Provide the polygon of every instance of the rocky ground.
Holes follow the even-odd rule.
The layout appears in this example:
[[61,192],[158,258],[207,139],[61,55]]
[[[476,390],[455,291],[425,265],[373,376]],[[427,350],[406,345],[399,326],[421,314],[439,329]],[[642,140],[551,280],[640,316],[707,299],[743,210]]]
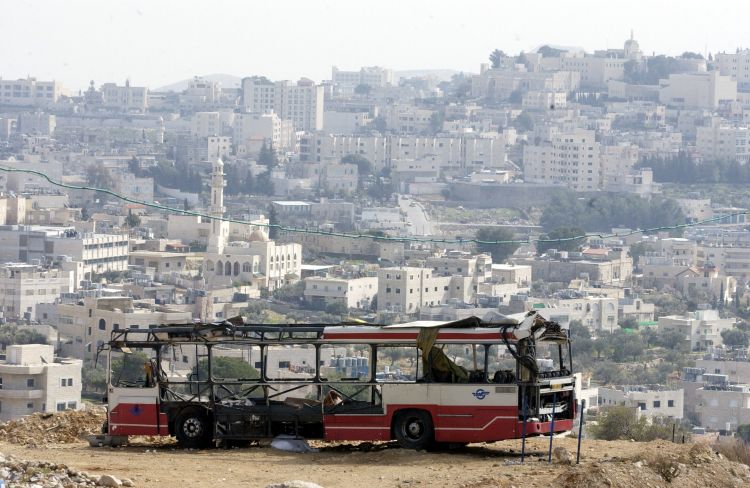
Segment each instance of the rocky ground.
[[474,444],[460,450],[436,452],[418,452],[399,449],[394,443],[312,443],[320,452],[301,454],[283,452],[264,446],[194,451],[180,449],[171,441],[134,437],[130,446],[117,448],[94,448],[74,436],[98,430],[101,419],[64,414],[0,426],[0,476],[13,486],[30,487],[129,486],[145,487],[226,486],[323,488],[378,487],[445,487],[478,488],[501,487],[558,487],[562,488],[605,487],[750,487],[750,467],[729,461],[706,444],[674,444],[662,441],[647,443],[594,441],[584,440],[580,465],[570,464],[575,459],[576,439],[556,438],[553,443],[558,449],[551,465],[547,461],[548,437],[528,440],[528,456],[524,464],[519,463],[520,441],[507,441],[490,444]]

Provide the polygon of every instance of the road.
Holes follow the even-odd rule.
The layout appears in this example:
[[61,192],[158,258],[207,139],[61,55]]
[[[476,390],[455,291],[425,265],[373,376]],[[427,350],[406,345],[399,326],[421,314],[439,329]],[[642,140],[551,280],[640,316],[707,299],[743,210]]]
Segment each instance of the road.
[[412,222],[412,226],[407,227],[408,232],[413,235],[433,235],[435,230],[426,211],[422,205],[411,197],[407,195],[398,195],[398,200],[400,208],[407,214],[407,221]]

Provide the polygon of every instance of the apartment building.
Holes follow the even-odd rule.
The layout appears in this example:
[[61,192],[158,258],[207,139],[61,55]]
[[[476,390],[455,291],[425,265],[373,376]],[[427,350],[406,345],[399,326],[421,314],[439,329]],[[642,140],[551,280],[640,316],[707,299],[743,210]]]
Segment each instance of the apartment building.
[[63,354],[80,359],[93,360],[98,347],[110,340],[112,331],[126,328],[137,329],[144,329],[166,324],[185,324],[192,323],[192,312],[168,306],[156,305],[151,301],[137,301],[130,297],[114,296],[105,297],[86,297],[74,303],[58,303],[38,306],[38,316],[46,323],[57,326],[60,336],[60,349]]
[[700,425],[708,430],[734,432],[739,425],[750,424],[750,384],[731,384],[727,382],[719,384],[707,384],[695,391],[695,411],[700,421]]
[[0,77],[0,105],[38,107],[43,108],[51,105],[57,103],[63,93],[62,85],[56,81],[39,81],[35,78],[30,77],[25,79],[11,80],[4,80]]
[[715,63],[721,75],[730,77],[737,82],[738,88],[745,90],[750,87],[750,49],[745,49],[734,53],[717,53],[715,56]]
[[601,177],[600,144],[595,140],[595,132],[576,128],[576,130],[554,136],[550,144],[536,145],[526,145],[523,152],[524,172],[525,181],[534,183],[563,185],[575,191],[594,191],[599,189]]
[[554,298],[544,299],[529,297],[525,304],[526,311],[536,310],[549,320],[553,320],[566,325],[575,320],[579,321],[591,331],[601,331],[614,332],[618,327],[618,299],[609,297],[603,297],[587,296],[575,298]]
[[78,262],[82,263],[82,275],[76,277],[76,287],[82,279],[90,278],[92,274],[97,274],[113,271],[123,271],[127,269],[128,259],[128,239],[126,235],[80,233],[71,227],[22,226],[15,225],[0,226],[0,259],[9,262],[18,262],[31,263],[35,260],[50,262],[60,260]]
[[528,91],[522,95],[522,108],[525,110],[537,110],[541,111],[565,109],[567,106],[567,93],[560,91]]
[[286,152],[293,149],[296,143],[293,123],[288,120],[283,120],[275,113],[243,113],[235,115],[233,129],[233,141],[238,154],[259,152],[264,143],[268,146],[272,146],[278,151]]
[[9,321],[26,320],[33,320],[36,316],[36,309],[39,303],[54,303],[62,293],[72,292],[76,288],[73,272],[56,269],[47,269],[34,265],[14,263],[8,263],[0,267],[0,310],[4,319]]
[[717,310],[698,310],[681,316],[675,315],[663,316],[658,318],[658,332],[673,331],[679,333],[685,346],[692,351],[704,350],[709,347],[723,344],[721,332],[735,327],[737,319],[729,318],[722,319]]
[[713,120],[709,126],[701,127],[696,127],[696,149],[699,155],[708,162],[715,160],[733,160],[744,163],[750,162],[750,128],[746,127],[737,127],[729,125],[718,120]]
[[516,260],[519,264],[532,265],[532,274],[533,280],[539,280],[568,283],[572,280],[582,278],[592,283],[603,284],[617,284],[622,285],[630,282],[632,278],[632,259],[625,250],[618,249],[597,249],[598,253],[559,253],[555,255],[534,259]]
[[683,419],[684,399],[684,391],[680,389],[673,390],[659,385],[649,386],[619,386],[614,388],[606,387],[599,387],[599,407],[618,406],[627,406],[637,408],[638,414],[650,417],[665,417],[677,419]]
[[312,305],[321,308],[331,305],[340,303],[351,309],[369,309],[373,299],[378,294],[378,277],[371,277],[350,278],[328,277],[309,277],[304,279],[304,296],[306,301]]
[[491,264],[492,281],[500,284],[513,283],[520,287],[525,287],[530,286],[532,279],[532,267],[528,265],[503,264]]
[[378,312],[397,312],[411,315],[418,314],[423,307],[439,306],[454,301],[458,303],[470,303],[475,295],[471,277],[459,275],[442,275],[435,272],[433,268],[410,267],[394,267],[390,268],[381,268],[378,273]]
[[108,109],[123,112],[132,112],[145,113],[148,107],[148,88],[131,86],[127,79],[124,86],[119,86],[114,83],[106,83],[101,86],[100,91],[102,95],[102,106]]
[[56,124],[56,116],[40,112],[25,112],[18,115],[16,130],[17,133],[33,135],[50,136],[54,135]]
[[401,136],[371,136],[335,135],[318,133],[303,136],[300,141],[300,161],[311,162],[329,160],[339,160],[345,156],[355,154],[362,156],[372,163],[378,171],[391,166],[394,160],[416,160],[433,157],[440,162],[441,170],[452,168],[459,171],[470,172],[477,169],[502,167],[506,161],[505,140],[503,135],[497,134],[490,136],[435,137]]
[[332,66],[331,80],[334,85],[342,95],[351,95],[357,86],[362,85],[367,85],[373,88],[383,88],[394,84],[394,75],[392,70],[376,66],[367,67],[363,67],[358,71],[350,71],[342,70],[335,66]]
[[274,112],[281,118],[292,122],[296,130],[303,131],[313,131],[322,130],[323,126],[324,101],[323,86],[315,84],[312,80],[303,78],[294,84],[288,81],[281,81],[273,82],[263,77],[252,77],[242,79],[242,94],[245,113],[265,113]]
[[728,242],[726,247],[720,243],[708,243],[698,246],[696,261],[697,267],[702,268],[709,266],[713,266],[723,271],[724,274],[738,278],[746,278],[750,277],[750,247],[744,247],[747,245],[742,243],[737,247],[732,247]]
[[30,345],[9,345],[6,349],[5,359],[0,361],[0,421],[6,422],[37,412],[57,412],[67,410],[77,410],[81,408],[81,387],[82,361],[78,359],[55,358],[53,345],[28,344]]
[[623,186],[629,183],[628,175],[632,174],[634,166],[638,163],[639,157],[639,150],[638,146],[634,144],[624,143],[624,144],[613,146],[600,146],[600,187],[604,189],[608,189],[616,191],[621,191]]

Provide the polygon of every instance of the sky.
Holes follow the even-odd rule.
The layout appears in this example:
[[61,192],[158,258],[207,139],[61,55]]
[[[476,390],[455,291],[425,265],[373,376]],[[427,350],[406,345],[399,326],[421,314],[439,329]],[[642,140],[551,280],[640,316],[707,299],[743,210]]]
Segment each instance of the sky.
[[41,80],[56,79],[72,91],[87,87],[90,81],[123,83],[126,78],[134,85],[155,88],[197,75],[224,73],[240,76],[264,75],[272,79],[330,79],[332,64],[344,70],[377,65],[399,70],[422,69],[449,69],[475,73],[495,47],[513,54],[547,44],[582,47],[587,50],[621,47],[632,29],[644,53],[680,54],[685,51],[706,52],[733,51],[739,46],[750,46],[747,24],[750,4],[747,0],[724,0],[709,3],[704,0],[634,0],[616,2],[611,0],[517,0],[120,0],[3,0],[0,30],[5,40],[0,49],[0,78],[9,79],[31,76]]

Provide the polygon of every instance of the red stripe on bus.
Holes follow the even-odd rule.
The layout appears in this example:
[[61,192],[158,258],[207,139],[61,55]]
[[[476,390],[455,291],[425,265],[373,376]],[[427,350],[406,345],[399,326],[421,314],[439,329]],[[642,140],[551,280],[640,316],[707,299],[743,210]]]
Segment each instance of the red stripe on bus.
[[[415,340],[418,334],[414,333],[328,333],[323,336],[323,340],[338,340],[342,339],[355,340],[360,340],[364,339],[373,340],[382,340],[384,341],[396,339],[404,339]],[[495,340],[502,340],[503,336],[499,333],[439,333],[437,340],[463,339],[480,340],[484,339]],[[509,339],[514,339],[513,335],[507,333],[506,337]]]

